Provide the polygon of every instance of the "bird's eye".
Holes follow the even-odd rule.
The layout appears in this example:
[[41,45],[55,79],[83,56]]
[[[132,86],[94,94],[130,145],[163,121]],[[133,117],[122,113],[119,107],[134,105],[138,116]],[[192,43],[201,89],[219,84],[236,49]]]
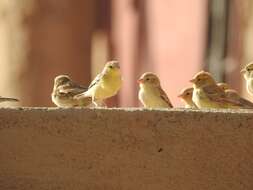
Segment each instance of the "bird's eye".
[[187,93],[186,93],[187,96],[191,94]]
[[249,68],[246,69],[249,73],[250,69]]
[[109,68],[112,69],[114,67],[110,65]]
[[198,78],[197,81],[200,81],[202,79]]
[[149,81],[151,79],[148,78],[145,80]]

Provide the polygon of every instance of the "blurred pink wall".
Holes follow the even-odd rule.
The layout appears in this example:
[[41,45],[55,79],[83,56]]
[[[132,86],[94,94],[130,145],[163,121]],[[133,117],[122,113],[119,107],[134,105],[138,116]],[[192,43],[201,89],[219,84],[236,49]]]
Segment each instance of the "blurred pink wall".
[[176,97],[182,88],[190,85],[189,80],[196,72],[200,70],[203,59],[203,55],[205,47],[205,36],[207,0],[151,0],[147,1],[139,0],[112,0],[112,41],[115,52],[114,55],[120,60],[123,74],[124,85],[121,91],[120,102],[121,106],[138,106],[137,95],[138,88],[136,80],[143,72],[150,71],[154,72],[159,75],[162,85],[164,89],[175,106],[181,105],[181,101]]

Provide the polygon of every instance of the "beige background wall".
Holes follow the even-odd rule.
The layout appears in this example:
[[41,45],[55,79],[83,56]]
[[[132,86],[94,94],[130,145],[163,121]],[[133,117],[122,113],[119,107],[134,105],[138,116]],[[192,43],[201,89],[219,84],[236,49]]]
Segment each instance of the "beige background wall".
[[94,11],[95,1],[91,0],[75,0],[74,4],[72,0],[55,1],[47,0],[0,0],[0,64],[1,70],[0,91],[0,95],[18,97],[21,101],[21,105],[30,106],[47,106],[52,105],[50,96],[53,86],[53,80],[56,75],[61,74],[68,74],[76,81],[85,85],[88,85],[90,81],[91,38],[94,27],[95,13]]

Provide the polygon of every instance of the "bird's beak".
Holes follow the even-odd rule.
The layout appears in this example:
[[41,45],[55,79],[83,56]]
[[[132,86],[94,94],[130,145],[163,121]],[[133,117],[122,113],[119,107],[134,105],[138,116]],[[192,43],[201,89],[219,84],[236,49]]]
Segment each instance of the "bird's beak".
[[137,81],[139,84],[143,83],[143,79],[138,79]]
[[246,71],[245,67],[244,69],[241,70],[240,73],[244,74]]
[[119,69],[120,69],[120,68],[119,64],[116,64],[115,67]]
[[183,94],[180,94],[176,97],[181,98],[183,97]]
[[196,81],[196,79],[194,78],[192,79],[188,82],[195,83]]

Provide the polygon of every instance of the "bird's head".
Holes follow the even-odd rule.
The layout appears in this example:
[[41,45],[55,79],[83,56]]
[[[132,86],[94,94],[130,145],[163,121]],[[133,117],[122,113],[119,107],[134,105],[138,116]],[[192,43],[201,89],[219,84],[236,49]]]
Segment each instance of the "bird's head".
[[160,81],[158,77],[153,73],[149,72],[144,73],[138,80],[138,82],[141,86],[142,85],[146,86],[147,85],[159,87],[160,85]]
[[216,84],[215,80],[213,78],[210,73],[203,71],[201,71],[195,75],[190,81],[192,83],[197,87],[202,87],[210,85]]
[[66,84],[71,81],[69,76],[67,75],[60,75],[56,77],[55,76],[54,83],[54,87],[56,87],[56,88],[62,85]]
[[230,89],[228,84],[226,83],[217,83],[218,86],[224,91],[228,90],[229,89]]
[[241,72],[244,76],[246,80],[247,79],[250,77],[252,77],[251,74],[252,72],[253,74],[252,70],[253,72],[253,62],[252,62],[248,64],[241,70]]
[[103,71],[105,74],[116,75],[120,74],[120,69],[119,62],[114,60],[112,61],[110,61],[106,63]]
[[193,88],[191,87],[187,88],[186,88],[182,90],[178,96],[180,98],[184,100],[191,100],[192,98],[193,92]]

